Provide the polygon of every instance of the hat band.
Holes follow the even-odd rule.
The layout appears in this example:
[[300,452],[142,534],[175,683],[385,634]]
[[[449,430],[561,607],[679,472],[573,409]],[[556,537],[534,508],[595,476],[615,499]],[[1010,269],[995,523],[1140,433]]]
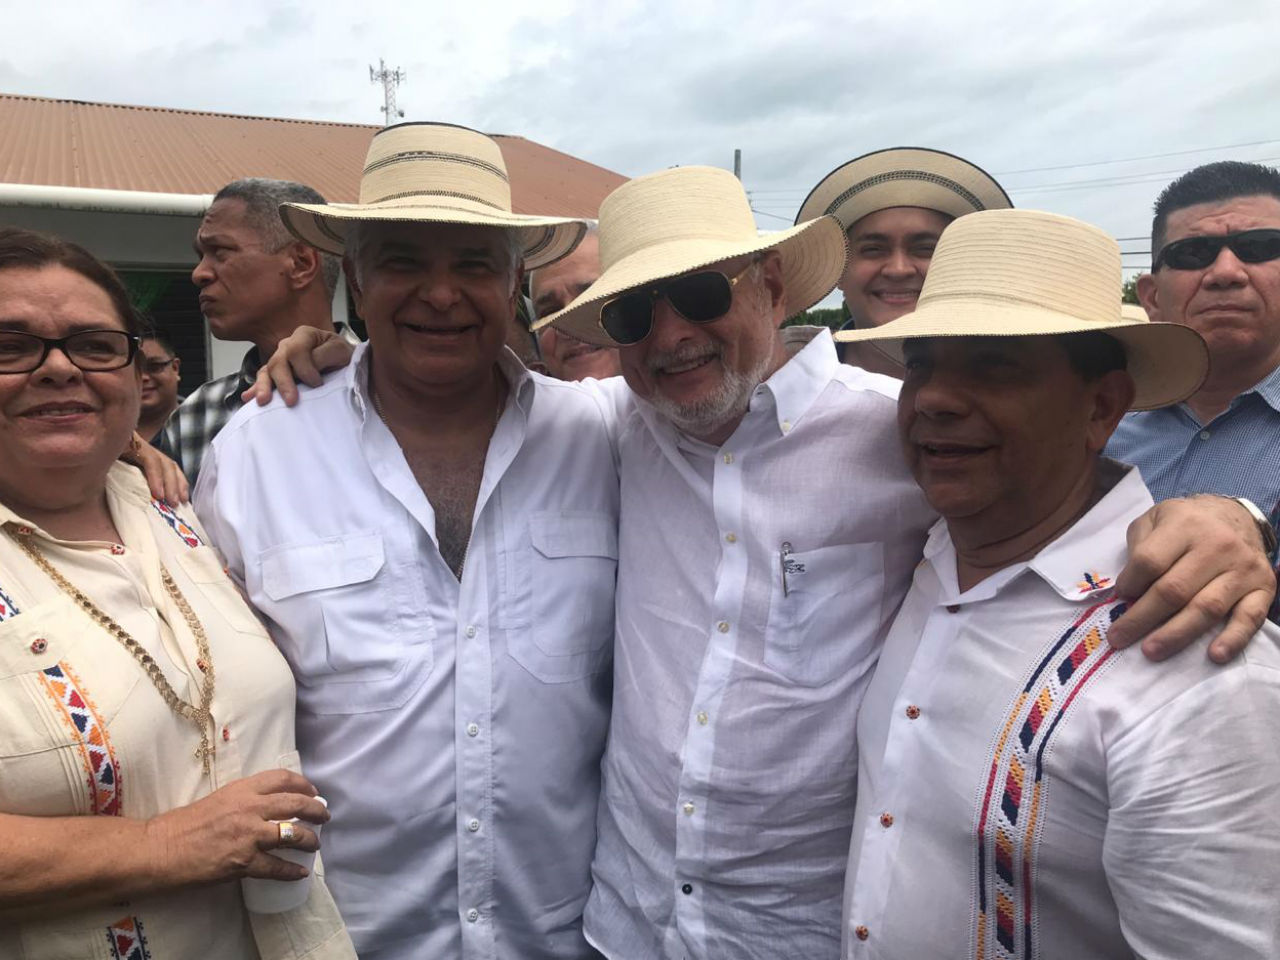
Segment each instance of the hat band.
[[383,196],[360,205],[372,205],[410,197],[433,196],[447,197],[469,201],[506,213],[512,212],[493,202],[470,194],[450,191],[417,190],[397,193]]
[[503,169],[493,164],[468,155],[437,151],[424,151],[420,150],[396,153],[367,164],[363,171],[365,175],[380,169],[403,162],[430,160],[464,164],[476,167],[497,177],[504,182],[509,182],[507,174]]
[[908,180],[929,183],[951,191],[971,205],[975,211],[985,210],[985,206],[977,196],[952,179],[922,170],[897,170],[875,175],[853,185],[837,196],[825,211],[825,215],[832,215],[850,199],[859,193],[880,185],[897,181]]

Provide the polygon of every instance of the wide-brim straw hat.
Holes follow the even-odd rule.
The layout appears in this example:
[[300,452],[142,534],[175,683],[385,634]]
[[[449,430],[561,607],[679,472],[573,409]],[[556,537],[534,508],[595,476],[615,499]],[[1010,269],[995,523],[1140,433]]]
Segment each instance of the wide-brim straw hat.
[[740,256],[776,249],[780,256],[788,316],[803,311],[830,293],[843,271],[848,249],[843,230],[835,219],[825,217],[783,231],[759,233],[741,183],[727,170],[689,165],[636,178],[617,188],[600,205],[599,226],[601,274],[596,281],[561,311],[541,320],[534,329],[552,325],[582,340],[601,346],[616,345],[599,324],[600,309],[605,302],[624,293]]
[[1069,217],[1036,211],[1003,210],[975,213],[956,220],[944,229],[932,258],[915,311],[879,327],[839,332],[834,337],[841,342],[871,342],[897,362],[902,362],[902,341],[915,338],[1052,335],[1097,332],[1112,336],[1122,343],[1137,391],[1131,409],[1149,409],[1175,403],[1193,394],[1202,385],[1209,368],[1209,353],[1203,339],[1187,325],[1151,322],[1134,311],[1122,311],[1119,294],[1123,276],[1119,244],[1101,229]]
[[798,224],[823,215],[835,216],[847,230],[863,217],[887,208],[907,206],[932,209],[954,218],[978,211],[1011,208],[1013,204],[1005,191],[991,175],[963,158],[942,151],[916,147],[895,147],[868,153],[837,167],[814,187],[802,205],[796,219]]
[[510,181],[501,151],[496,141],[475,130],[451,124],[414,122],[395,125],[378,131],[371,141],[361,178],[358,203],[282,204],[279,212],[286,226],[299,239],[322,250],[341,255],[344,251],[347,226],[354,221],[411,222],[488,226],[521,230],[524,268],[541,268],[569,254],[587,231],[584,220],[516,214],[512,212]]

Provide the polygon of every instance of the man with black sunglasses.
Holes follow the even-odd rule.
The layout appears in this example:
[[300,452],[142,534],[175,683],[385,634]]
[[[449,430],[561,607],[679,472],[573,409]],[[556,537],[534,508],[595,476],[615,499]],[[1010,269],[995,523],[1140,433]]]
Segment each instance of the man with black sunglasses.
[[1137,465],[1157,501],[1200,492],[1247,498],[1255,506],[1274,561],[1276,541],[1274,525],[1280,505],[1280,170],[1256,164],[1228,161],[1203,165],[1183,175],[1165,189],[1156,202],[1152,233],[1153,270],[1138,279],[1138,295],[1152,320],[1186,324],[1202,335],[1210,349],[1211,367],[1203,386],[1183,403],[1158,410],[1128,414],[1112,438],[1107,455]]

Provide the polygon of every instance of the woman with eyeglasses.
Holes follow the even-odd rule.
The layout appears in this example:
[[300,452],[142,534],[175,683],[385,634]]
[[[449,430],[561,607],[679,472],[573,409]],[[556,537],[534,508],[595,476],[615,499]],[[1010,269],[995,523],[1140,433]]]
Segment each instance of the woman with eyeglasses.
[[[24,231],[0,228],[0,957],[79,958],[201,957],[222,960],[355,957],[337,910],[319,877],[303,882],[304,868],[271,855],[284,846],[314,851],[318,839],[310,826],[328,819],[312,785],[300,774],[294,744],[294,684],[287,665],[228,579],[192,516],[152,499],[138,471],[116,460],[138,422],[142,375],[138,362],[138,323],[122,286],[111,270],[75,244]],[[311,883],[304,905],[279,914],[249,914],[242,895],[242,877]]]

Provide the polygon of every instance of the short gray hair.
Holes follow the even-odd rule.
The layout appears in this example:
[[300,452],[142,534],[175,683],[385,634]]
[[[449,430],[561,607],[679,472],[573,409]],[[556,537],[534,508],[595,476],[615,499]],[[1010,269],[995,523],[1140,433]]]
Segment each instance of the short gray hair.
[[[345,250],[347,258],[351,261],[357,282],[361,282],[363,278],[362,252],[367,248],[377,231],[386,221],[351,221],[347,227],[345,233]],[[506,266],[513,275],[523,258],[525,238],[522,230],[501,228],[505,242],[504,249],[507,260]]]
[[[584,242],[590,237],[598,234],[599,230],[598,220],[590,219],[585,220],[587,228],[582,235],[579,245]],[[536,271],[528,271],[526,275],[526,279],[530,293],[532,294],[534,282],[534,278]],[[545,269],[545,266],[551,266],[548,264],[540,269]],[[573,249],[576,250],[577,246]]]
[[[220,200],[237,200],[245,205],[246,219],[261,239],[268,252],[276,252],[293,242],[301,242],[289,232],[279,214],[280,205],[287,202],[315,204],[323,204],[327,202],[321,193],[308,186],[297,182],[256,177],[238,179],[223,186],[214,197],[214,204]],[[317,250],[320,256],[322,276],[326,291],[332,297],[337,284],[341,263],[339,257]]]

